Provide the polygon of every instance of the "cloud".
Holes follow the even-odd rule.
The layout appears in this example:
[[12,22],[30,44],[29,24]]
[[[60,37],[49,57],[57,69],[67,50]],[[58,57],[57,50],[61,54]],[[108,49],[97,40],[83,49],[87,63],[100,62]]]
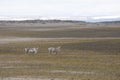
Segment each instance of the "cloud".
[[37,16],[35,15],[40,16],[52,16],[56,17],[57,15],[57,17],[64,16],[70,16],[72,17],[77,16],[81,17],[79,16],[109,16],[114,15],[112,16],[119,15],[120,15],[120,0],[0,0],[0,15],[12,16],[16,15],[21,16],[29,15],[34,16],[32,15]]

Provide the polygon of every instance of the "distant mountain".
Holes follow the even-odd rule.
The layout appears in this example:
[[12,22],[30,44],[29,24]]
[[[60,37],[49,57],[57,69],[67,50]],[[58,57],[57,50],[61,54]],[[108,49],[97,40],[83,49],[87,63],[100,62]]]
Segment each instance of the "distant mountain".
[[120,21],[120,16],[103,16],[99,17],[93,17],[88,21],[93,22],[111,22],[114,21],[112,22],[116,21]]
[[81,21],[71,20],[43,20],[37,19],[35,20],[19,20],[21,21],[15,20],[0,20],[0,23],[5,23],[3,22],[8,23],[43,23],[41,24],[50,23],[87,23],[85,21]]
[[118,19],[101,19],[93,20],[89,20],[89,22],[111,22],[114,21],[112,22],[116,21],[120,21],[120,18],[116,18]]

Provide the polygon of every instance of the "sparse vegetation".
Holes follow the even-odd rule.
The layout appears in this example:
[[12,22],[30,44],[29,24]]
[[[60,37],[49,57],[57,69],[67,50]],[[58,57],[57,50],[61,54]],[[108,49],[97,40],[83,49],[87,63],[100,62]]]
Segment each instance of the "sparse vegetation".
[[[120,30],[119,32],[120,27],[114,28],[115,27],[110,28],[106,28],[100,27],[102,28],[96,28],[97,26],[94,28],[87,28],[83,29],[78,23],[72,23],[72,25],[78,26],[73,28],[67,26],[67,29],[64,30],[63,27],[58,30],[60,28],[56,27],[57,29],[56,31],[53,27],[54,30],[49,31],[27,31],[27,27],[26,29],[22,26],[24,29],[16,28],[22,23],[17,23],[17,27],[13,26],[15,24],[13,23],[12,22],[12,27],[14,27],[14,32],[11,28],[9,31],[8,26],[10,29],[10,25],[6,24],[8,27],[1,26],[1,23],[0,26],[0,37],[2,38],[6,38],[11,39],[8,37],[18,37],[25,38],[23,37],[38,38],[45,37],[49,39],[47,40],[41,40],[19,41],[15,41],[7,43],[4,43],[0,42],[0,79],[2,79],[10,77],[18,77],[18,78],[22,77],[26,78],[30,77],[31,78],[44,78],[53,79],[57,78],[63,80],[63,79],[72,80],[119,80],[120,78],[120,41],[119,36]],[[58,55],[53,54],[48,54],[48,52],[47,48],[53,46],[62,46],[61,51]],[[27,47],[34,47],[32,46],[37,47],[36,46],[40,48],[38,52],[38,54],[25,54],[24,52],[24,48]],[[29,28],[35,29],[34,24]],[[104,34],[110,38],[107,38],[103,37],[103,33]],[[40,25],[36,27],[41,29]],[[44,29],[46,29],[51,26],[46,25],[48,27]],[[82,34],[85,38],[81,38]],[[47,23],[45,24],[40,24],[45,26]],[[64,39],[59,39],[61,37]],[[68,38],[63,38],[63,37],[67,37]],[[94,35],[94,38],[90,38],[93,37]],[[64,24],[66,27],[65,23]],[[97,35],[102,35],[100,36]],[[51,39],[48,38],[53,38]]]

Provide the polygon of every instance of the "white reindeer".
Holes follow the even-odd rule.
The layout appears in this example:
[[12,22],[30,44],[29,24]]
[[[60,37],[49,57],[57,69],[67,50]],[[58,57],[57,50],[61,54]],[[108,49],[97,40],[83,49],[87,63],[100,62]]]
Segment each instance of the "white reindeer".
[[49,47],[48,50],[50,54],[52,53],[56,53],[56,55],[59,51],[60,53],[61,46],[57,47]]
[[38,48],[25,48],[25,53],[32,53],[37,54],[38,50]]

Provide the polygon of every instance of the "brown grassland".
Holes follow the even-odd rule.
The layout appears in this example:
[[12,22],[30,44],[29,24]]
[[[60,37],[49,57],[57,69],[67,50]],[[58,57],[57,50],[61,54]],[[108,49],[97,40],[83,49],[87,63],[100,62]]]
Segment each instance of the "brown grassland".
[[[113,23],[109,24],[101,23],[97,24],[87,23],[71,23],[67,22],[65,23],[44,23],[46,24],[38,23],[0,23],[0,76],[0,80],[53,80],[120,80],[120,24],[115,24]],[[62,46],[61,51],[57,54],[49,54],[47,48],[52,46],[54,47],[58,46]],[[39,47],[38,53],[36,54],[25,54],[24,49],[27,47]]]

